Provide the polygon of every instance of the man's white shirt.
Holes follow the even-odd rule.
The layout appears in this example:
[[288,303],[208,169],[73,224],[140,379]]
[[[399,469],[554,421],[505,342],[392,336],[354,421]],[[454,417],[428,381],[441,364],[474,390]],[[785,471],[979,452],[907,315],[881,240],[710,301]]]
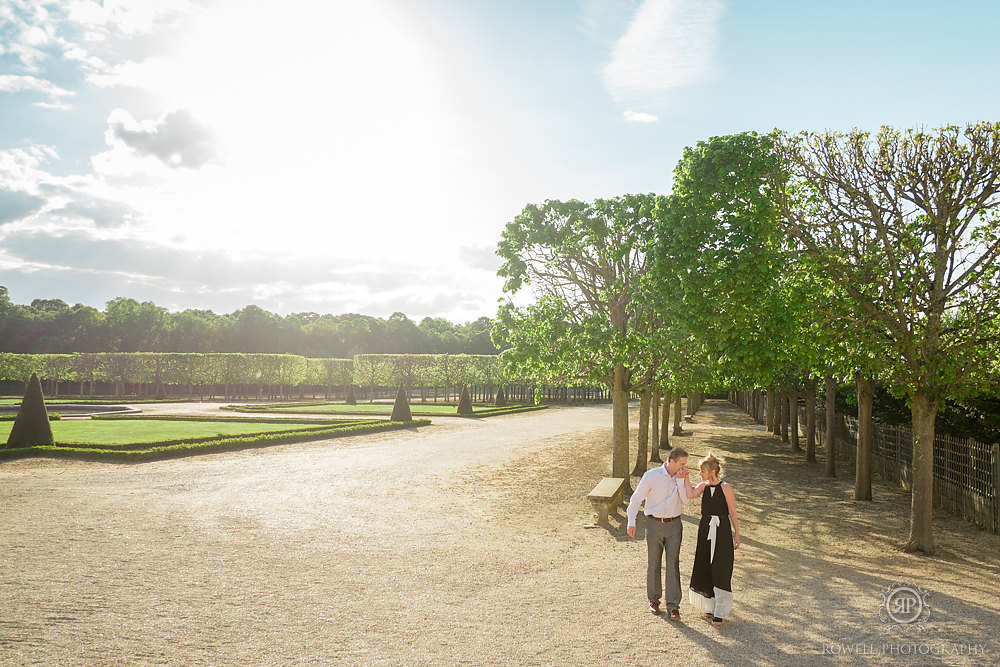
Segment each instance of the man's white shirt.
[[628,520],[628,527],[635,527],[640,504],[645,500],[645,514],[661,518],[677,517],[681,514],[683,507],[688,501],[684,479],[679,477],[669,475],[664,465],[648,470],[642,477],[631,497],[627,510]]

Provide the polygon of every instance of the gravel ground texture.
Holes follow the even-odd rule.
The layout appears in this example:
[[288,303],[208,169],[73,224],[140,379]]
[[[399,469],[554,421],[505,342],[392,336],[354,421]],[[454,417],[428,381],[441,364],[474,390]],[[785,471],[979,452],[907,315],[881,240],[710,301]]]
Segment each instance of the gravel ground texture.
[[[897,487],[875,482],[875,502],[854,502],[851,469],[832,480],[725,401],[708,401],[673,443],[687,448],[695,482],[697,459],[711,450],[726,459],[727,478],[736,490],[743,545],[736,553],[734,612],[721,627],[713,626],[683,601],[681,624],[646,612],[644,539],[625,536],[623,507],[607,527],[587,528],[593,514],[585,495],[610,469],[611,410],[606,406],[563,408],[484,419],[436,418],[429,428],[133,465],[32,459],[0,463],[0,664],[7,665],[422,665],[790,665],[835,664],[972,665],[1000,663],[1000,537],[938,511],[934,522],[939,551],[933,558],[899,551],[908,531],[909,497]],[[880,619],[881,597],[899,581],[920,588],[928,607],[920,630],[911,623],[902,634]],[[681,562],[683,589],[692,564],[699,509],[697,500],[686,507]]]

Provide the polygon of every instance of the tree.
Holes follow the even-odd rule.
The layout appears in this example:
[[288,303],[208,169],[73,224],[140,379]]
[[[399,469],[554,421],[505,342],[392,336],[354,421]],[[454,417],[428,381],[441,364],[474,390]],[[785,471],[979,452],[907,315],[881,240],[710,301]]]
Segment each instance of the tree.
[[122,352],[157,351],[159,344],[165,337],[166,310],[150,302],[139,302],[129,298],[117,298],[107,302],[104,323],[106,334],[106,344],[111,351]]
[[[500,322],[494,330],[494,342],[511,347],[503,353],[507,359],[524,360],[523,371],[538,380],[543,365],[576,381],[600,378],[612,389],[613,435],[612,476],[629,479],[628,393],[631,361],[629,340],[637,322],[642,322],[646,305],[635,298],[646,263],[646,246],[650,233],[654,196],[647,193],[586,202],[548,200],[541,205],[529,204],[514,220],[507,224],[497,251],[504,263],[497,274],[505,278],[504,292],[513,297],[526,285],[530,285],[538,302],[528,308],[516,308],[509,302],[501,308]],[[510,333],[511,329],[523,334],[531,327],[537,331],[529,340]],[[532,355],[554,345],[556,350],[532,361]],[[542,333],[557,334],[547,342]]]
[[226,320],[211,311],[204,310],[189,309],[178,313],[173,313],[168,316],[168,324],[164,350],[170,352],[210,352],[220,350],[222,323]]
[[[810,281],[793,268],[795,264],[778,226],[774,191],[781,186],[780,159],[772,136],[752,132],[708,139],[686,149],[674,172],[673,193],[656,201],[656,241],[651,270],[651,288],[659,315],[676,329],[676,340],[690,340],[689,348],[700,349],[707,367],[700,386],[710,377],[728,386],[747,389],[779,385],[782,390],[782,414],[790,414],[792,450],[799,451],[796,399],[818,354],[817,337],[801,335],[810,322]],[[696,392],[701,387],[690,384],[683,388]],[[779,424],[784,435],[784,418]]]
[[909,399],[914,432],[910,535],[905,549],[933,552],[933,445],[936,415],[944,397],[961,393],[972,370],[989,362],[987,349],[997,335],[994,322],[1000,315],[1000,230],[996,223],[1000,194],[1000,123],[979,123],[962,128],[951,126],[931,131],[882,129],[876,136],[857,130],[847,133],[805,134],[783,137],[782,150],[790,185],[781,200],[783,228],[844,292],[854,319],[868,324],[879,340],[874,351],[889,383]]
[[237,352],[266,353],[279,351],[280,329],[280,317],[255,305],[249,305],[231,315],[232,323],[227,332],[226,351]]

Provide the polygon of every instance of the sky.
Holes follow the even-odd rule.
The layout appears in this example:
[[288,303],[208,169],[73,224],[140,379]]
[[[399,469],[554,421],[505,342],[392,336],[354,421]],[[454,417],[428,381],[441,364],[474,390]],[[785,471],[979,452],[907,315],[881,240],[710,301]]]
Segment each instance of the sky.
[[1000,43],[995,39],[1000,3],[989,1],[815,0],[106,0],[0,0],[0,280],[16,304],[51,298],[98,307],[118,296],[153,302],[174,311],[195,308],[227,313],[252,304],[283,315],[301,312],[444,317],[459,323],[494,314],[503,291],[495,249],[505,226],[529,203],[575,198],[584,200],[641,192],[667,193],[682,149],[710,137],[745,131],[878,129],[882,125],[931,128],[1000,118]]

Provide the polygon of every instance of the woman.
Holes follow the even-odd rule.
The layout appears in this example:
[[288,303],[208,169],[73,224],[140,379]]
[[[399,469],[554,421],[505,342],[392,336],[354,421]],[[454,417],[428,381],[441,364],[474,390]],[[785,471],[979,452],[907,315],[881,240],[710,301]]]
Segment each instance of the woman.
[[702,495],[701,517],[693,569],[690,582],[689,599],[692,605],[701,610],[716,625],[720,625],[732,609],[733,599],[731,582],[734,560],[734,550],[740,546],[739,530],[733,488],[727,483],[721,481],[722,473],[721,460],[710,453],[698,463],[702,481],[687,494],[692,498]]

